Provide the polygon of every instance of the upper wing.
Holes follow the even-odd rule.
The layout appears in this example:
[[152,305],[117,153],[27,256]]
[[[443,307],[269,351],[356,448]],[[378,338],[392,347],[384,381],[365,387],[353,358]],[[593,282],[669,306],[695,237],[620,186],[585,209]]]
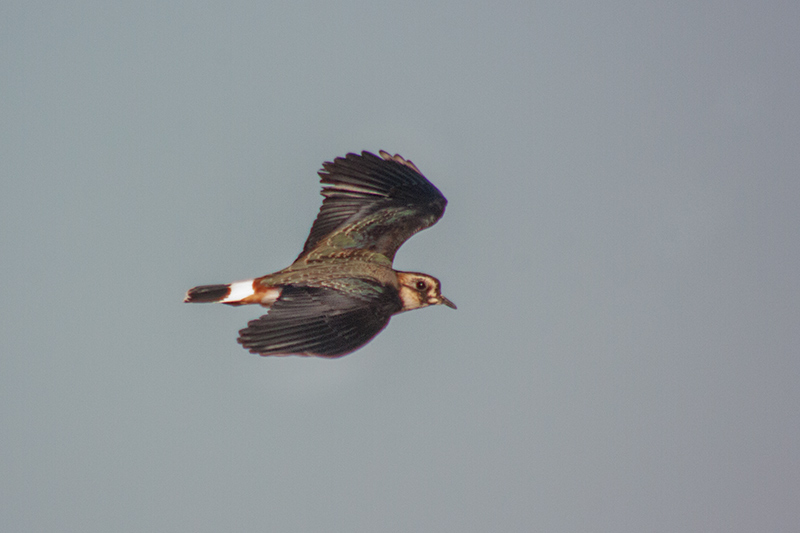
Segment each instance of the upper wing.
[[380,157],[365,151],[359,155],[351,153],[324,164],[319,174],[324,186],[321,193],[325,198],[298,260],[316,248],[346,249],[351,248],[365,249],[382,254],[392,261],[398,248],[415,233],[432,225],[443,215],[447,201],[438,189],[423,176],[412,162],[405,160],[399,155],[392,156],[381,150]]
[[387,325],[392,314],[400,310],[401,304],[396,292],[366,280],[352,280],[351,286],[360,290],[346,292],[330,288],[299,286],[286,286],[282,288],[280,296],[267,314],[248,323],[248,327],[240,331],[239,342],[252,353],[264,355],[286,355],[290,354],[335,357],[346,355],[367,343]]

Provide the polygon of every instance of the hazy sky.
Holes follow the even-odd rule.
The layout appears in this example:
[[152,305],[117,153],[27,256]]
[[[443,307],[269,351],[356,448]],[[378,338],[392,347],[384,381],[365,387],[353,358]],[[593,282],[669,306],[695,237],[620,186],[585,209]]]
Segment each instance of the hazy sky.
[[[132,2],[11,2],[0,6],[0,295],[0,529],[17,532],[259,531],[790,532],[800,524],[800,245],[800,5],[796,2]],[[195,285],[246,279],[284,268],[298,255],[321,201],[316,173],[322,162],[352,151],[381,149],[409,157],[450,201],[443,220],[410,240],[396,256],[395,267],[434,274],[459,310],[437,307],[397,316],[376,340],[344,359],[261,358],[236,344],[237,331],[263,310],[182,304],[184,292]]]

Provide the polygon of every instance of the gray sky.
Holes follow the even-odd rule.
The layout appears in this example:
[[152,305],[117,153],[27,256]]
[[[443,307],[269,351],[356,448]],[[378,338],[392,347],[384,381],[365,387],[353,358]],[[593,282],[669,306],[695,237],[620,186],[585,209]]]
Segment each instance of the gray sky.
[[[9,2],[0,7],[0,254],[2,307],[0,321],[0,524],[4,531],[386,531],[711,532],[795,531],[800,519],[800,309],[798,229],[800,225],[800,6],[795,2],[314,2],[71,2]],[[440,307],[399,315],[375,341],[344,359],[259,358],[238,347],[235,334],[261,309],[184,305],[181,298],[190,286],[250,278],[283,268],[299,253],[321,201],[316,173],[322,162],[352,151],[383,149],[411,158],[450,201],[445,218],[401,248],[394,266],[436,275],[458,311]]]

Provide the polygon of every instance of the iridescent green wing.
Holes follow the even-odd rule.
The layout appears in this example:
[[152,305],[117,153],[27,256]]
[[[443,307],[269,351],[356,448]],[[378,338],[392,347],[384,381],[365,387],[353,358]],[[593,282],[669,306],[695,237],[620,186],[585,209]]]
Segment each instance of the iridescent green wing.
[[433,225],[443,215],[447,201],[438,189],[421,174],[414,164],[398,155],[392,156],[381,150],[380,157],[365,151],[359,155],[351,153],[324,164],[319,174],[324,185],[321,193],[325,198],[298,261],[310,254],[328,255],[332,249],[363,249],[382,254],[391,261],[399,247],[415,233]]
[[292,354],[328,357],[341,357],[359,348],[371,340],[388,324],[390,317],[401,309],[402,304],[395,289],[381,285],[372,280],[344,279],[339,281],[338,288],[289,285],[281,288],[280,295],[267,314],[248,323],[248,327],[241,330],[238,342],[253,353],[264,355],[285,355]]

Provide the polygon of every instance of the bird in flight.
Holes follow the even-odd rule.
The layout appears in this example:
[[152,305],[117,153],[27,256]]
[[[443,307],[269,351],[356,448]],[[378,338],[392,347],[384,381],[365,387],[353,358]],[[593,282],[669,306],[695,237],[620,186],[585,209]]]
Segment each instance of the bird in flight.
[[396,251],[412,235],[435,224],[444,213],[447,200],[410,160],[380,150],[379,157],[365,150],[360,155],[352,153],[325,163],[319,172],[324,200],[300,256],[287,268],[258,278],[226,284],[198,286],[188,290],[184,301],[195,303],[218,302],[234,306],[257,304],[269,309],[268,313],[250,322],[239,333],[238,342],[252,353],[263,355],[302,355],[334,358],[346,355],[365,345],[385,327],[394,314],[441,303],[456,310],[456,305],[442,295],[439,280],[426,274],[393,270],[392,264]]

